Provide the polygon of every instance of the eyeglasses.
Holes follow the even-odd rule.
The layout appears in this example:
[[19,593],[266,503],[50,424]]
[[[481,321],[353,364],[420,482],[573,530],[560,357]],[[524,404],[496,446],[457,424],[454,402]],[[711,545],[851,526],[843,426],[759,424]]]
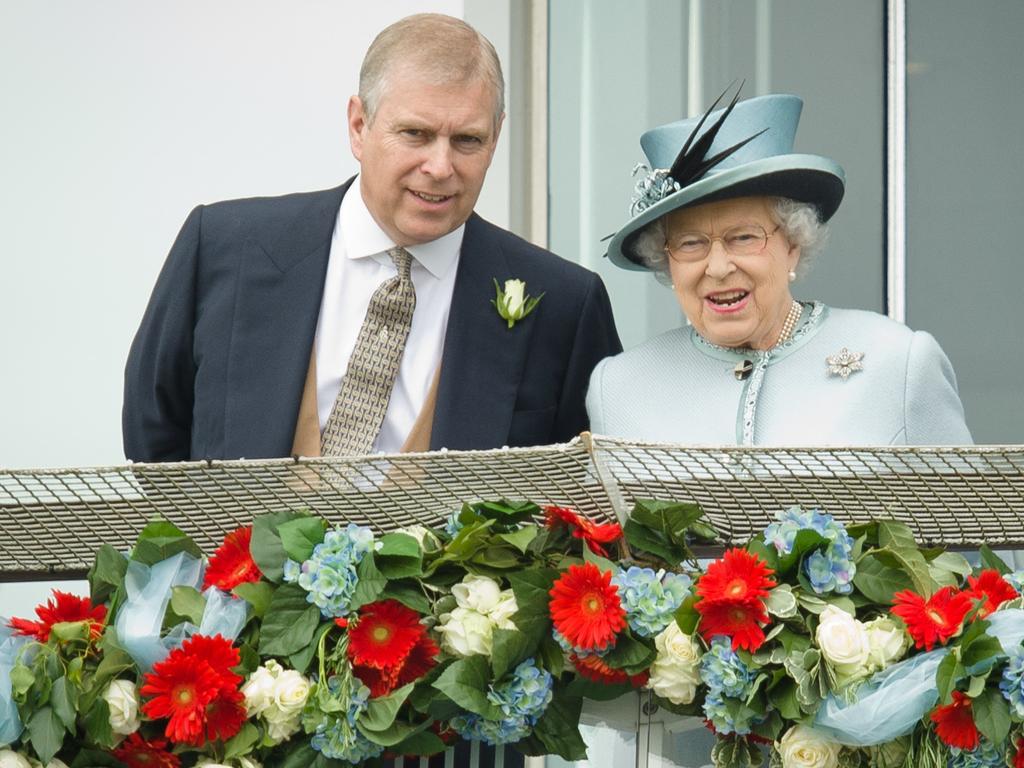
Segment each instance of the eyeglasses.
[[744,256],[757,255],[763,252],[767,246],[768,238],[779,230],[781,226],[777,226],[769,233],[761,225],[753,224],[732,227],[719,237],[713,237],[701,232],[687,232],[677,235],[671,244],[666,244],[665,250],[669,257],[678,262],[693,262],[702,260],[710,251],[713,242],[717,240],[721,242],[726,252],[735,256]]

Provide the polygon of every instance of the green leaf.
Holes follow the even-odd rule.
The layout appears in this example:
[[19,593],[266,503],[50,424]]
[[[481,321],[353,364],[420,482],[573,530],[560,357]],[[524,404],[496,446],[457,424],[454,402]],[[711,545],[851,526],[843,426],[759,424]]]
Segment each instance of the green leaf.
[[700,615],[695,608],[698,597],[691,592],[684,600],[674,615],[675,620],[678,626],[683,633],[692,636],[695,632],[700,619]]
[[258,618],[263,618],[270,604],[274,590],[272,585],[264,581],[238,584],[232,591],[235,595],[249,603],[252,607],[254,616]]
[[788,584],[782,584],[769,591],[765,604],[767,610],[770,614],[779,618],[790,618],[797,615],[797,600],[791,588]]
[[[109,752],[90,749],[80,749],[76,754],[73,760],[70,764],[70,768],[124,768],[124,764],[112,756]],[[113,746],[104,743],[103,746]]]
[[487,519],[492,520],[502,525],[511,528],[524,523],[529,524],[535,517],[540,515],[540,509],[535,503],[528,501],[512,501],[505,499],[497,501],[485,501],[470,505],[473,512]]
[[90,594],[93,604],[106,603],[123,582],[129,560],[109,544],[104,544],[98,549],[94,563],[87,576],[90,586]]
[[77,716],[77,709],[80,692],[74,685],[70,684],[66,676],[61,676],[55,681],[50,693],[50,702],[55,713],[68,731],[73,733]]
[[173,524],[164,520],[155,520],[147,525],[140,534],[132,553],[131,559],[147,565],[152,565],[179,553],[184,552],[197,559],[202,559],[202,553],[198,546],[185,534]]
[[29,689],[35,680],[35,676],[31,669],[23,663],[19,662],[11,669],[10,676],[13,693],[15,697],[22,697]]
[[173,612],[178,616],[192,622],[197,626],[201,624],[206,605],[206,599],[195,588],[187,586],[174,586],[172,590],[170,605]]
[[973,699],[977,697],[981,694],[985,687],[987,680],[986,676],[979,676],[977,677],[970,677],[969,684],[966,693],[968,697]]
[[391,748],[393,754],[404,755],[429,756],[443,752],[446,748],[445,744],[436,734],[426,731],[421,731],[411,735]]
[[828,541],[822,535],[810,529],[801,529],[796,534],[792,548],[789,553],[779,556],[777,572],[781,574],[789,573],[800,561],[804,555],[816,549]]
[[420,614],[428,614],[432,613],[430,600],[426,596],[416,581],[410,580],[408,581],[389,581],[381,594],[379,599],[394,599]]
[[489,665],[485,656],[474,655],[452,663],[433,684],[434,688],[438,689],[454,702],[467,710],[492,720],[497,720],[501,718],[500,710],[487,699],[486,695],[490,678]]
[[301,563],[310,558],[315,547],[324,541],[325,529],[325,521],[319,518],[310,516],[301,516],[280,524],[277,529],[283,549],[289,558]]
[[996,663],[1005,657],[1000,641],[995,637],[987,634],[979,637],[961,648],[961,661],[969,675],[986,675]]
[[908,574],[898,569],[885,566],[871,553],[866,553],[856,565],[856,573],[853,580],[856,588],[873,602],[885,605],[891,604],[895,593],[903,590],[914,589],[914,583]]
[[282,512],[260,516],[255,519],[253,525],[253,532],[250,543],[250,553],[265,578],[274,583],[279,583],[283,577],[283,566],[288,558],[278,532],[280,526],[290,521],[302,518],[304,515],[292,512]]
[[389,747],[402,742],[411,736],[427,727],[426,723],[416,726],[397,721],[392,723],[388,728],[378,731],[369,730],[365,728],[360,720],[357,724],[359,731],[370,740],[385,747]]
[[251,723],[246,722],[235,736],[228,740],[224,745],[225,752],[224,757],[225,761],[248,755],[260,739],[259,729]]
[[539,528],[535,525],[527,525],[513,532],[499,534],[498,538],[510,544],[518,550],[521,554],[526,554],[530,545],[537,536],[539,532]]
[[288,657],[292,668],[300,673],[305,674],[316,655],[320,638],[333,626],[333,622],[326,622],[319,625],[310,642],[307,646],[292,654]]
[[374,552],[364,554],[357,568],[357,582],[349,606],[350,610],[354,611],[363,606],[377,600],[387,583],[387,578],[376,568]]
[[656,657],[655,651],[639,641],[632,638],[628,635],[620,635],[614,648],[601,659],[612,668],[624,670],[628,674],[639,674],[649,667]]
[[623,526],[623,533],[629,547],[634,551],[645,552],[656,556],[667,564],[676,565],[684,559],[682,550],[674,545],[663,535],[644,526],[629,518]]
[[26,724],[32,746],[41,762],[45,765],[55,756],[62,746],[65,732],[65,728],[59,717],[50,706],[44,706],[34,712]]
[[87,619],[82,621],[66,622],[60,622],[53,625],[51,629],[51,637],[63,642],[79,640],[83,641],[89,638],[91,631],[90,623]]
[[530,641],[534,647],[542,641],[544,637],[550,635],[549,592],[559,574],[558,570],[547,568],[532,568],[509,573],[507,577],[516,599],[517,611],[512,618],[513,623]]
[[547,632],[542,639],[539,649],[539,657],[542,666],[546,669],[557,679],[561,674],[565,667],[565,655],[561,648],[550,633],[551,632]]
[[375,563],[382,573],[389,578],[399,578],[420,576],[423,572],[423,551],[416,539],[408,534],[400,533],[391,533],[381,537],[381,548],[374,553]]
[[972,707],[975,723],[979,731],[993,744],[1001,744],[1009,733],[1011,722],[1008,704],[1001,694],[998,689],[986,689],[981,695],[972,700]]
[[365,712],[359,717],[359,723],[362,729],[368,731],[384,731],[392,725],[402,704],[406,701],[415,684],[410,683],[393,691],[385,696],[371,699]]
[[533,654],[539,644],[534,642],[523,633],[517,630],[510,630],[495,628],[492,632],[492,644],[491,665],[495,681],[499,679],[521,662]]
[[1010,568],[1002,558],[995,553],[986,545],[982,545],[979,550],[980,557],[982,566],[987,569],[994,569],[1002,575],[1005,575],[1011,572]]
[[964,556],[956,552],[944,551],[928,561],[931,569],[936,569],[949,572],[964,578],[971,574],[972,570],[971,565]]
[[636,690],[630,682],[626,682],[614,684],[594,681],[577,676],[565,688],[565,695],[599,701],[612,701],[632,693]]
[[941,660],[936,672],[936,683],[940,704],[948,704],[952,698],[952,691],[956,689],[958,683],[966,674],[966,670],[953,653],[950,653]]
[[545,746],[547,753],[557,755],[567,761],[585,760],[587,756],[586,745],[579,732],[579,721],[582,708],[582,698],[567,695],[556,686],[554,697],[535,727],[534,735]]
[[308,602],[306,591],[297,585],[284,583],[275,590],[261,629],[259,649],[260,656],[287,656],[301,650],[309,644],[321,620],[320,610]]
[[618,570],[618,568],[612,561],[593,552],[588,546],[584,546],[583,551],[583,556],[584,562],[595,565],[601,572],[607,572],[614,575]]

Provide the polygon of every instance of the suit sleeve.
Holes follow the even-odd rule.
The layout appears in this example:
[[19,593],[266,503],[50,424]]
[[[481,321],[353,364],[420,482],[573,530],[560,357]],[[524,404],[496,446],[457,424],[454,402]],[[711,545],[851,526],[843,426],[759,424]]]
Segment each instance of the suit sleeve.
[[123,445],[126,458],[146,462],[186,460],[190,458],[194,375],[193,340],[196,298],[196,281],[202,214],[202,206],[193,210],[185,222],[160,273],[141,323],[131,346],[126,364],[122,416]]
[[951,363],[935,339],[927,332],[918,331],[913,334],[907,360],[906,389],[904,402],[907,445],[952,445],[971,444],[973,440],[965,421],[963,406],[958,395],[956,379]]
[[563,385],[555,428],[555,442],[565,442],[590,428],[584,401],[591,374],[597,364],[603,359],[621,352],[622,348],[615,326],[610,300],[602,281],[598,275],[592,273],[581,311]]

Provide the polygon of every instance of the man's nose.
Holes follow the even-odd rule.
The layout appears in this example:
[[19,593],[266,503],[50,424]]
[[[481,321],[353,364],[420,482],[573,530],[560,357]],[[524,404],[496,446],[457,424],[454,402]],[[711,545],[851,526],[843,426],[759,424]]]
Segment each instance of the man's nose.
[[453,174],[452,149],[448,141],[439,138],[428,145],[427,153],[421,166],[423,172],[435,178],[442,179],[447,178]]

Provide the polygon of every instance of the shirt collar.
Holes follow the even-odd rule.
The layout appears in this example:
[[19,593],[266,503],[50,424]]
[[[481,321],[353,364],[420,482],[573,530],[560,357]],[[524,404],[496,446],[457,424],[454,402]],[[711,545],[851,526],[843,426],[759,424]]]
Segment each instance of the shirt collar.
[[[357,176],[344,196],[340,207],[337,231],[342,239],[346,259],[358,259],[371,257],[387,260],[385,252],[394,247],[395,243],[380,227],[369,212],[361,193],[360,176]],[[457,263],[465,230],[465,223],[451,232],[431,242],[406,247],[416,261],[429,271],[436,278],[441,278]]]

